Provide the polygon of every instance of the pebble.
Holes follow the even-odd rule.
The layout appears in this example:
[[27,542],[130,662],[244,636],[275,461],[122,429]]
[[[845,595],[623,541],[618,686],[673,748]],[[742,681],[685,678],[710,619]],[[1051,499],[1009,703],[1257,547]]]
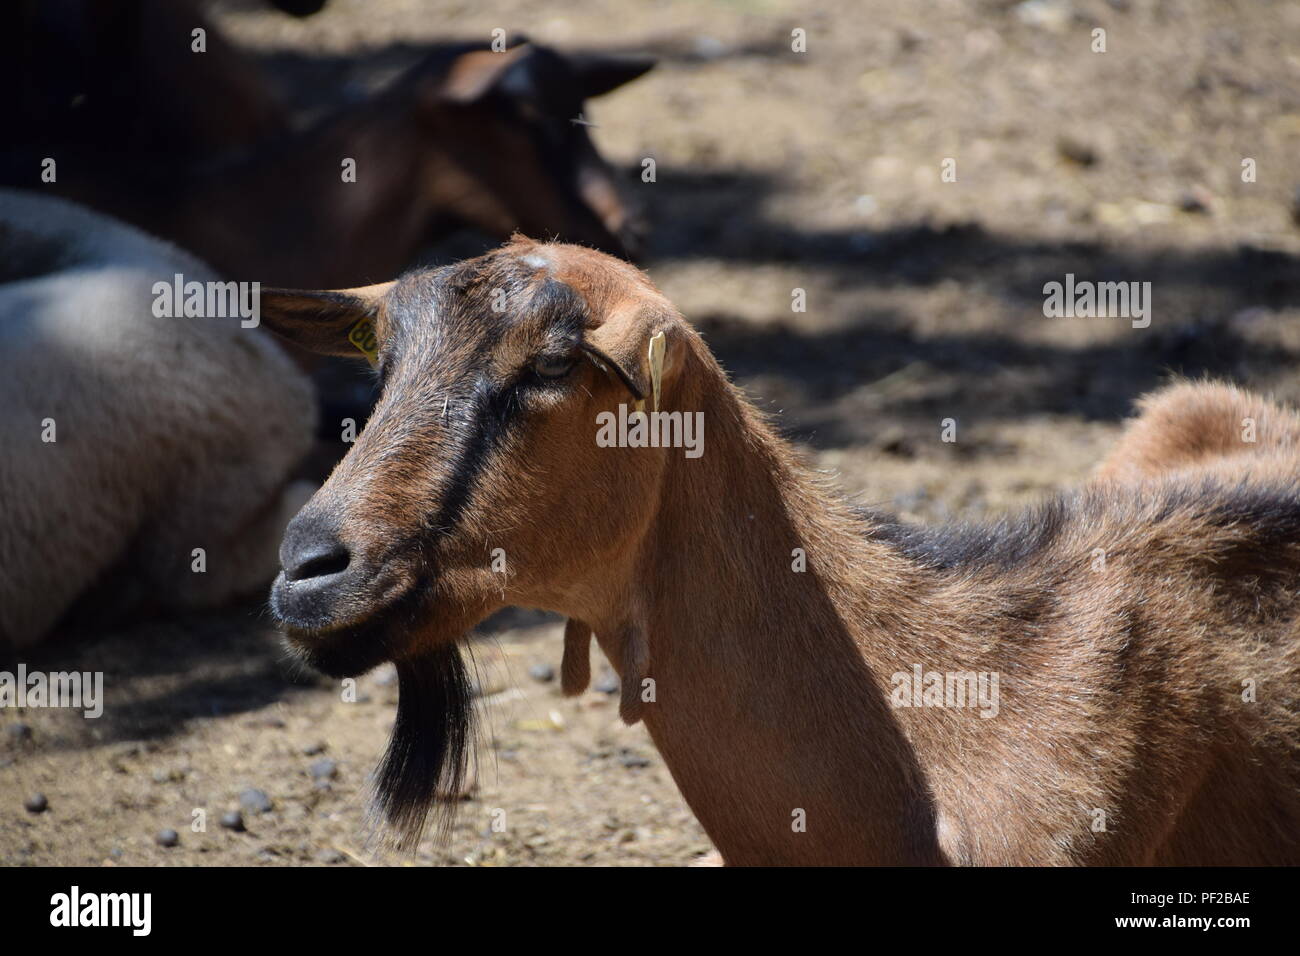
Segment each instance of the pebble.
[[701,35],[694,38],[692,45],[692,50],[695,56],[703,60],[714,60],[724,55],[727,51],[726,45],[716,37],[708,35]]
[[239,798],[241,806],[246,810],[257,813],[267,813],[273,808],[273,802],[264,790],[249,788],[241,792]]
[[318,741],[303,748],[302,753],[307,756],[315,756],[324,753],[327,748],[326,742]]
[[1068,29],[1073,17],[1072,5],[1066,0],[1026,0],[1014,6],[1014,13],[1020,22],[1032,27],[1040,28],[1056,33],[1063,33]]
[[31,726],[25,723],[17,723],[7,727],[7,736],[12,743],[23,743],[32,740],[32,730]]
[[652,761],[648,758],[634,751],[628,750],[623,750],[619,756],[619,761],[621,765],[627,768],[640,768],[650,766]]
[[600,677],[594,684],[594,689],[601,693],[610,694],[616,694],[620,691],[621,684],[617,675],[612,670],[605,670]]
[[529,671],[530,677],[539,682],[544,683],[549,683],[555,679],[555,670],[551,665],[544,663],[540,663],[531,667]]
[[43,793],[36,793],[29,796],[24,802],[24,806],[27,811],[31,813],[37,814],[45,812],[48,807],[48,801],[46,797]]
[[1202,187],[1195,186],[1188,189],[1181,194],[1178,201],[1178,208],[1185,213],[1198,214],[1209,214],[1213,200],[1212,194]]
[[309,771],[312,777],[318,781],[325,781],[333,779],[337,776],[338,770],[338,766],[335,760],[328,758],[315,761],[311,764]]
[[220,826],[226,829],[236,832],[245,832],[246,828],[243,816],[240,811],[232,811],[223,815],[220,819]]
[[1081,141],[1068,136],[1063,136],[1057,140],[1056,147],[1061,157],[1082,167],[1091,167],[1097,164],[1099,158],[1095,148]]
[[179,843],[179,836],[176,830],[170,829],[163,829],[156,835],[155,840],[160,846],[167,847],[176,847]]
[[346,858],[340,851],[333,849],[323,849],[315,856],[318,862],[326,864],[335,864],[344,862]]

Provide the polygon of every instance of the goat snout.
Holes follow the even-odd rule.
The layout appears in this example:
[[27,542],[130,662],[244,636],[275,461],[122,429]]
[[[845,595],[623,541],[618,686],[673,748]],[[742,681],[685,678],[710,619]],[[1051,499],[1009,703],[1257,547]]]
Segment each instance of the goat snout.
[[370,575],[343,540],[335,523],[318,512],[304,510],[288,524],[280,549],[281,571],[272,588],[271,607],[276,617],[283,623],[300,630],[327,630],[341,622],[341,618],[353,616],[358,592],[365,592]]
[[316,538],[305,538],[291,542],[287,536],[281,550],[281,563],[286,580],[293,583],[304,582],[320,582],[325,579],[334,578],[346,571],[351,562],[351,553],[342,541],[334,537]]
[[280,559],[285,579],[294,583],[321,582],[344,573],[352,562],[351,551],[343,541],[336,522],[318,510],[308,507],[299,513],[287,526],[280,550]]
[[[271,588],[270,609],[294,646],[311,655],[329,654],[331,663],[321,669],[362,670],[376,662],[366,658],[364,667],[359,664],[361,649],[325,648],[357,638],[363,645],[366,632],[383,630],[392,609],[415,589],[416,575],[409,559],[350,538],[333,510],[314,501],[288,524],[280,550],[282,569]],[[382,646],[365,653],[381,653]]]

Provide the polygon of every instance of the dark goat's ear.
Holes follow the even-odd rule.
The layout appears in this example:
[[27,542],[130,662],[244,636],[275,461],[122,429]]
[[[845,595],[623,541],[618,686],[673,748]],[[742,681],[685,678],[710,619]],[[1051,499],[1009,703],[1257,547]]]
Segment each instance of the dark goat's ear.
[[573,71],[584,98],[598,97],[643,75],[656,65],[656,59],[647,55],[595,53],[575,53],[566,55],[566,59]]
[[260,295],[260,320],[281,337],[306,350],[318,354],[374,360],[378,345],[373,321],[378,314],[383,297],[391,286],[392,282],[360,288],[334,291],[309,291],[282,289],[263,289]]
[[502,51],[476,50],[461,54],[454,61],[441,82],[437,94],[440,99],[458,103],[472,103],[478,101],[497,86],[511,67],[527,58],[533,49],[528,43],[522,43]]

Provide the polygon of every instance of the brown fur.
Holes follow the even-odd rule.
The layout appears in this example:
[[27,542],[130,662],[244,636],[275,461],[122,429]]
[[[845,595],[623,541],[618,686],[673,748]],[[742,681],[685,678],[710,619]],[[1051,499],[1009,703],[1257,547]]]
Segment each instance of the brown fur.
[[1288,461],[1300,455],[1300,419],[1292,412],[1229,384],[1207,383],[1179,383],[1138,400],[1139,417],[1132,421],[1117,445],[1096,472],[1100,479],[1130,480],[1155,477],[1184,468],[1220,465],[1222,459],[1245,458],[1254,463],[1279,460],[1284,470]]
[[[622,202],[599,213],[578,180],[600,184],[595,199],[615,190],[613,174],[582,129],[568,124],[568,117],[546,117],[574,139],[559,158],[542,152],[528,127],[501,104],[510,97],[497,89],[512,68],[539,58],[551,65],[535,70],[544,75],[562,59],[552,51],[526,45],[501,53],[473,50],[454,57],[432,57],[372,99],[337,112],[305,132],[285,136],[237,160],[202,171],[143,203],[133,197],[117,211],[203,255],[225,274],[283,285],[354,285],[390,276],[407,267],[420,247],[451,224],[462,224],[503,239],[519,228],[556,235],[621,255],[628,253],[642,227]],[[342,181],[342,159],[356,160],[356,182]],[[574,113],[582,99],[575,93]]]
[[[41,4],[25,0],[14,18],[12,57],[0,58],[0,74],[16,92],[0,104],[0,123],[18,132],[0,148],[0,183],[62,195],[124,220],[197,254],[228,278],[282,285],[350,287],[389,277],[406,268],[428,241],[465,226],[504,240],[516,229],[565,238],[619,255],[635,254],[645,227],[637,208],[620,193],[615,172],[599,154],[585,127],[573,123],[590,100],[650,70],[653,60],[627,55],[565,54],[527,42],[500,53],[466,44],[434,50],[380,93],[331,113],[306,130],[293,130],[288,112],[249,56],[223,38],[191,0],[123,0],[124,7],[74,0],[56,17]],[[206,30],[208,52],[191,53],[191,29]],[[57,160],[57,181],[40,180],[45,157]],[[343,181],[343,160],[355,160],[355,182]]]
[[[342,306],[378,318],[384,392],[355,448],[288,530],[272,606],[305,658],[332,673],[354,673],[387,658],[413,662],[453,644],[493,610],[513,603],[548,608],[577,621],[566,633],[565,691],[578,688],[589,626],[624,681],[623,716],[643,719],[685,797],[729,864],[1275,864],[1300,862],[1300,643],[1296,622],[1300,564],[1300,461],[1290,437],[1300,432],[1294,413],[1219,386],[1183,386],[1151,398],[1097,481],[1017,519],[986,528],[920,529],[850,508],[806,468],[727,378],[698,336],[635,268],[588,250],[519,240],[487,257],[413,276]],[[596,415],[631,400],[625,378],[647,392],[646,343],[658,331],[667,334],[663,409],[704,413],[707,451],[692,461],[680,449],[597,447]],[[1001,709],[990,719],[969,708],[892,706],[893,674],[924,670],[998,673]],[[263,320],[290,337],[316,338],[296,293],[264,298]],[[1226,439],[1244,408],[1258,413],[1259,443],[1240,450]],[[537,357],[570,354],[573,369],[558,382],[537,380]],[[492,571],[493,548],[505,549],[509,573]],[[795,548],[807,553],[807,571],[793,570]],[[653,681],[653,701],[637,695],[644,677]],[[1243,700],[1243,681],[1255,682],[1256,702]]]

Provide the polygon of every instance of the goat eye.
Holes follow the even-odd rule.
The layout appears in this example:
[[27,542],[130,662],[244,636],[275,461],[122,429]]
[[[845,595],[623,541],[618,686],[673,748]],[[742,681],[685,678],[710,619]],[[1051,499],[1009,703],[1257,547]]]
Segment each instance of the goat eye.
[[540,356],[533,362],[533,370],[540,377],[547,379],[558,379],[568,374],[575,365],[576,359],[570,355],[560,356]]

